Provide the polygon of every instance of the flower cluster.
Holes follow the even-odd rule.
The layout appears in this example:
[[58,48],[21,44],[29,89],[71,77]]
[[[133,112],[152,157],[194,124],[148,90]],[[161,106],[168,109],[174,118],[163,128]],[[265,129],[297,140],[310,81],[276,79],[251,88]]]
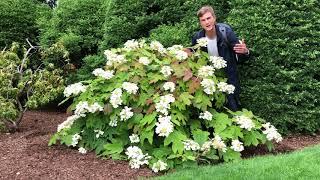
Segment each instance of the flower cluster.
[[120,121],[124,121],[129,119],[133,116],[133,112],[130,110],[133,109],[126,106],[125,107],[125,108],[121,110],[120,115]]
[[223,152],[226,152],[227,148],[226,149],[226,145],[219,135],[216,135],[212,141],[212,144],[213,148]]
[[199,76],[205,78],[209,76],[212,76],[214,73],[214,67],[212,66],[210,66],[206,65],[208,66],[203,66],[199,69],[198,74]]
[[103,107],[101,106],[97,103],[95,103],[91,105],[89,105],[87,101],[80,101],[76,106],[75,113],[74,111],[75,115],[76,115],[80,117],[85,117],[87,112],[94,113],[99,111],[103,111]]
[[244,150],[244,148],[243,143],[238,140],[232,140],[231,146],[232,145],[230,148],[237,152],[240,152]]
[[120,88],[116,88],[111,94],[110,101],[111,105],[115,108],[116,108],[120,107],[118,106],[122,104],[122,98],[121,100],[122,93],[122,89]]
[[233,94],[235,89],[235,86],[231,85],[233,84],[228,84],[224,82],[219,82],[217,85],[219,91],[224,92],[226,92],[228,94]]
[[166,82],[163,86],[164,90],[170,90],[168,91],[173,92],[175,89],[175,84],[172,82]]
[[169,77],[172,73],[173,69],[169,66],[164,66],[162,67],[160,72],[166,77]]
[[109,126],[114,127],[118,126],[117,125],[117,121],[118,123],[117,117],[115,118],[111,118],[110,123],[109,121]]
[[111,79],[114,75],[113,76],[114,71],[110,71],[108,70],[106,71],[101,68],[99,68],[95,69],[92,73],[96,76],[101,77],[105,79]]
[[124,55],[119,55],[109,50],[106,50],[104,53],[108,60],[106,64],[108,66],[112,66],[112,65],[117,63],[119,64],[123,64],[121,63],[127,62],[127,61]]
[[176,100],[175,99],[172,94],[168,94],[164,96],[162,96],[160,97],[160,101],[155,105],[156,111],[161,113],[165,115],[168,115],[168,109],[170,109],[170,103],[172,103]]
[[175,57],[180,61],[184,60],[188,58],[188,54],[184,51],[182,50],[178,50],[176,51],[175,52]]
[[136,94],[139,88],[136,84],[128,82],[123,82],[122,87],[124,89],[130,94]]
[[159,136],[163,136],[168,137],[171,132],[173,132],[174,128],[173,123],[171,121],[171,116],[162,116],[160,115],[158,119],[158,122],[156,124],[156,128],[155,130],[158,135]]
[[227,67],[227,61],[226,61],[221,57],[214,56],[210,56],[209,62],[210,61],[212,63],[214,68],[217,69],[221,69]]
[[245,116],[241,115],[242,116],[236,116],[235,119],[236,119],[236,123],[240,125],[240,128],[247,129],[248,131],[252,131],[250,130],[255,127],[255,125],[251,119]]
[[140,48],[139,47],[139,42],[133,39],[132,40],[128,40],[124,45],[124,49],[128,51],[136,49]]
[[204,38],[197,39],[197,45],[201,47],[206,47],[208,44],[208,39],[206,37],[202,37]]
[[207,94],[211,95],[214,94],[214,93],[216,90],[214,81],[211,79],[204,79],[201,81],[201,85],[204,89],[204,92]]
[[149,164],[148,160],[151,158],[148,154],[143,154],[142,150],[139,147],[135,146],[129,146],[126,151],[125,153],[128,157],[130,160],[129,164],[131,168],[137,169],[141,166],[145,164]]
[[138,135],[136,134],[131,134],[133,135],[129,136],[130,142],[133,143],[139,143],[140,141],[140,139]]
[[162,54],[166,53],[166,49],[164,47],[160,42],[156,41],[152,41],[150,44],[150,48],[159,52]]
[[209,111],[206,111],[202,113],[201,112],[199,117],[200,119],[204,119],[210,121],[211,121],[213,116]]
[[71,146],[75,147],[78,143],[80,139],[81,140],[82,139],[80,135],[77,133],[72,136],[72,141]]
[[278,144],[278,142],[282,141],[282,137],[280,133],[278,133],[276,128],[268,122],[268,123],[261,125],[266,129],[263,132],[263,134],[266,134],[267,139],[270,141],[275,140]]
[[150,59],[149,61],[148,57],[140,57],[139,59],[139,63],[144,64],[142,65],[146,65],[150,64]]
[[81,147],[78,149],[79,153],[84,154],[88,153],[87,152],[87,150],[85,148]]
[[189,150],[196,151],[200,149],[200,145],[196,142],[192,140],[185,140],[183,141],[184,147],[185,150]]
[[160,160],[157,161],[157,162],[152,165],[152,170],[157,173],[157,172],[161,171],[166,170],[168,165],[166,165],[168,164]]
[[70,97],[72,95],[77,95],[82,92],[85,92],[87,87],[82,84],[81,82],[73,84],[72,84],[66,87],[64,91],[64,96],[66,97]]
[[62,123],[58,125],[57,132],[60,132],[61,130],[70,128],[76,119],[80,118],[80,116],[76,115],[71,115],[73,116],[69,116],[66,121],[65,121]]
[[104,134],[104,131],[98,130],[94,130],[94,131],[96,134],[96,138],[98,138]]

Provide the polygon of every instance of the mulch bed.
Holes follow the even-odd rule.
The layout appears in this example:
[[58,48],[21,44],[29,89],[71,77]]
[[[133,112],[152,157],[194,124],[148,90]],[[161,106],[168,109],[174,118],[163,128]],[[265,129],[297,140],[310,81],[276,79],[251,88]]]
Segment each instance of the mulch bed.
[[[75,149],[71,149],[60,145],[48,147],[48,141],[50,137],[56,130],[58,125],[66,119],[67,115],[63,112],[37,111],[29,111],[25,113],[19,132],[12,134],[0,134],[0,179],[89,179],[138,179],[138,177],[149,177],[157,175],[147,168],[137,169],[131,169],[126,161],[116,161],[99,158],[92,152],[82,155]],[[275,150],[271,153],[280,153],[287,152],[320,143],[320,133],[314,136],[304,135],[292,135],[288,136],[280,143],[275,145]],[[270,153],[262,146],[247,149],[243,154],[244,157],[249,157],[257,155],[262,155]]]

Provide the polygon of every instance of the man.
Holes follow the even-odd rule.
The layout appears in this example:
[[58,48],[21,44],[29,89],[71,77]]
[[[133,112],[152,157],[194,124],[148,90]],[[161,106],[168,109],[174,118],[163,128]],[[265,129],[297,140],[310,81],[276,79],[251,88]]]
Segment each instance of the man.
[[[196,44],[198,39],[206,37],[208,41],[207,47],[202,47],[201,50],[207,52],[211,56],[220,56],[227,61],[227,66],[225,70],[228,79],[227,83],[234,85],[235,89],[234,94],[227,95],[227,103],[226,105],[230,110],[235,111],[240,109],[240,103],[239,99],[240,89],[240,85],[237,70],[237,63],[244,60],[249,58],[249,51],[245,44],[244,40],[240,41],[232,30],[228,25],[224,24],[216,24],[216,17],[213,8],[209,6],[205,6],[200,8],[197,14],[202,29],[196,33],[192,39],[192,47]],[[189,50],[190,54],[192,52]]]

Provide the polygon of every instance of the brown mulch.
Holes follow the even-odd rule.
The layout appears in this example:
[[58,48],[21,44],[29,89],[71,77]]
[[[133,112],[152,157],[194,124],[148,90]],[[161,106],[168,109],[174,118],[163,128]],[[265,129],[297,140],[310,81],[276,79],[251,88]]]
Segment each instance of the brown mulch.
[[[137,169],[131,169],[126,161],[120,161],[108,160],[96,157],[93,151],[84,155],[80,154],[76,149],[71,149],[60,145],[48,147],[48,141],[51,135],[56,131],[57,125],[64,121],[67,116],[64,112],[36,111],[30,111],[25,113],[19,132],[12,134],[0,134],[0,179],[89,179],[137,179],[140,177],[149,177],[157,175],[147,168]],[[302,135],[292,135],[287,137],[280,143],[276,145],[274,153],[278,153],[287,152],[320,143],[320,133],[314,136]],[[265,147],[261,146],[257,148],[250,148],[243,153],[243,157],[249,157],[255,155],[261,155],[269,153]]]

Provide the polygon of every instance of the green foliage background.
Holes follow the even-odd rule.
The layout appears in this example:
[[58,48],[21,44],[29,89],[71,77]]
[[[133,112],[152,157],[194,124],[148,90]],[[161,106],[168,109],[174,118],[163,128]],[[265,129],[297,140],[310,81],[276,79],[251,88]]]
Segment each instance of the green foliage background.
[[250,0],[245,1],[241,0],[231,0],[232,10],[227,20],[241,37],[245,38],[255,57],[249,64],[240,67],[243,88],[242,99],[244,106],[271,122],[277,127],[285,132],[313,132],[318,130],[320,126],[320,59],[320,1],[314,0],[296,0],[290,1],[282,0],[276,1],[268,0],[264,1]]

